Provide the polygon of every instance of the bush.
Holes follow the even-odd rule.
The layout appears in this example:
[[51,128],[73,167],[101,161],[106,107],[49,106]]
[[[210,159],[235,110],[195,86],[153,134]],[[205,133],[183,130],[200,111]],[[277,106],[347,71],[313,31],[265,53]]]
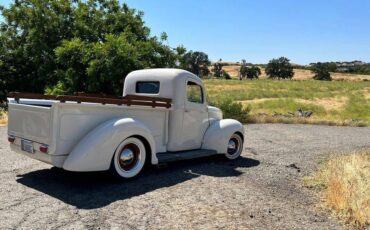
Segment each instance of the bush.
[[225,71],[223,73],[223,78],[227,80],[228,80],[232,79],[230,75]]
[[223,99],[219,100],[209,101],[209,104],[213,106],[217,107],[221,109],[223,113],[223,118],[227,119],[228,118],[234,119],[239,121],[242,123],[247,123],[249,120],[249,116],[251,109],[248,105],[248,107],[244,107],[240,102],[233,101],[232,99],[228,98],[227,99]]

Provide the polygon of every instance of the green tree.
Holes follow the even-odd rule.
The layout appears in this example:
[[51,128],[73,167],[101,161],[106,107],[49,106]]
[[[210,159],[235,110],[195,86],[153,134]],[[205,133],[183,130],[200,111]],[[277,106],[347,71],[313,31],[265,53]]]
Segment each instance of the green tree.
[[248,67],[247,67],[245,72],[246,72],[245,74],[247,79],[258,79],[260,74],[261,74],[261,71],[259,67],[252,65],[254,66]]
[[187,51],[187,49],[182,45],[179,46],[174,49],[176,57],[176,66],[179,66],[181,68],[185,66],[185,57],[184,57]]
[[8,90],[15,90],[33,92],[43,92],[43,86],[47,84],[56,82],[55,70],[57,69],[57,65],[55,61],[54,49],[59,45],[62,39],[70,38],[73,34],[69,26],[72,20],[71,13],[73,11],[72,6],[68,1],[52,1],[23,0],[16,1],[7,8],[1,8],[0,10],[3,16],[3,20],[0,25],[0,77],[6,86],[0,89],[2,94],[6,94]]
[[284,57],[279,57],[281,58],[270,60],[266,68],[266,74],[270,77],[268,78],[277,79],[290,79],[294,76],[293,67],[290,62],[290,60]]
[[143,13],[130,8],[125,4],[121,5],[117,0],[76,0],[70,1],[48,0],[17,0],[7,8],[0,8],[4,19],[0,26],[0,83],[5,85],[1,93],[5,94],[7,90],[25,91],[42,93],[47,87],[49,92],[63,92],[70,93],[75,91],[98,92],[120,94],[122,89],[122,80],[130,71],[141,68],[172,67],[176,66],[176,54],[172,48],[163,43],[167,38],[167,34],[162,33],[159,39],[150,35],[150,29],[146,27],[142,18]]
[[252,65],[249,67],[248,67],[245,59],[243,59],[242,62],[239,72],[240,72],[240,76],[239,79],[242,80],[243,78],[252,79],[258,79],[258,78],[261,73],[261,72],[260,68],[254,65]]
[[242,80],[244,77],[245,79],[247,67],[246,60],[244,59],[242,59],[241,68],[240,66],[239,75],[239,80]]
[[191,72],[200,77],[207,76],[209,73],[208,65],[209,67],[210,63],[210,62],[207,54],[203,52],[198,51],[192,52],[194,51],[189,51],[181,58],[182,62],[181,61],[180,67]]
[[329,70],[329,66],[324,63],[322,63],[318,62],[318,63],[313,64],[311,70],[315,75],[314,75],[313,79],[318,80],[324,80],[331,81],[332,79]]
[[220,59],[219,61],[214,63],[213,65],[213,69],[212,69],[214,77],[219,78],[223,77],[224,76],[223,73],[223,65],[221,61],[223,60]]

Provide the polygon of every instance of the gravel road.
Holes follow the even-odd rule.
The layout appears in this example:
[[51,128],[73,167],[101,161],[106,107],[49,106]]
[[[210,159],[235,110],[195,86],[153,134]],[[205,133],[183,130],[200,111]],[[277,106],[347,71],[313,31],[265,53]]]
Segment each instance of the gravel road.
[[6,141],[6,127],[0,127],[0,229],[53,229],[61,227],[67,229],[230,229],[340,229],[341,226],[316,207],[317,199],[312,192],[302,186],[302,177],[314,171],[319,160],[334,152],[346,152],[370,147],[370,128],[334,127],[305,125],[259,124],[246,126],[247,142],[241,158],[233,162],[224,161],[221,157],[214,157],[170,164],[164,168],[151,168],[134,180],[119,182],[112,179],[105,173],[70,173],[11,152]]

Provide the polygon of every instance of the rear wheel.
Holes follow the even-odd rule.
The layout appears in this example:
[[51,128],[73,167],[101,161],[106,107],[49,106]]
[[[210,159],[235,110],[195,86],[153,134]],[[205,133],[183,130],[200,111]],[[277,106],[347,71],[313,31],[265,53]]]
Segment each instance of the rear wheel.
[[142,141],[134,137],[130,137],[125,140],[120,144],[116,150],[112,160],[111,167],[111,171],[117,176],[123,178],[130,178],[134,177],[140,173],[144,167],[146,159],[146,151],[145,146]]
[[238,158],[241,154],[243,149],[243,140],[241,136],[239,134],[235,133],[234,133],[229,140],[228,144],[227,151],[225,154],[226,158],[230,160],[234,160]]

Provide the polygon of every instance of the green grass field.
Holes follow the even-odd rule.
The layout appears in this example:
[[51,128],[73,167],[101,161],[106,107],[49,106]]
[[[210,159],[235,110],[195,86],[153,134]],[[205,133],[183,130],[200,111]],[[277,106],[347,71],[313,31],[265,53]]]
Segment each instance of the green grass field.
[[[309,80],[298,81],[274,80],[263,79],[257,80],[212,80],[205,80],[208,96],[211,101],[227,99],[240,102],[245,106],[250,106],[251,110],[251,122],[276,122],[299,123],[311,123],[335,125],[353,125],[357,126],[370,125],[370,81],[335,81],[329,82]],[[272,114],[275,112],[281,113],[293,112],[300,108],[313,111],[313,116],[308,119],[288,119],[278,120],[268,117],[261,118],[261,113]]]

